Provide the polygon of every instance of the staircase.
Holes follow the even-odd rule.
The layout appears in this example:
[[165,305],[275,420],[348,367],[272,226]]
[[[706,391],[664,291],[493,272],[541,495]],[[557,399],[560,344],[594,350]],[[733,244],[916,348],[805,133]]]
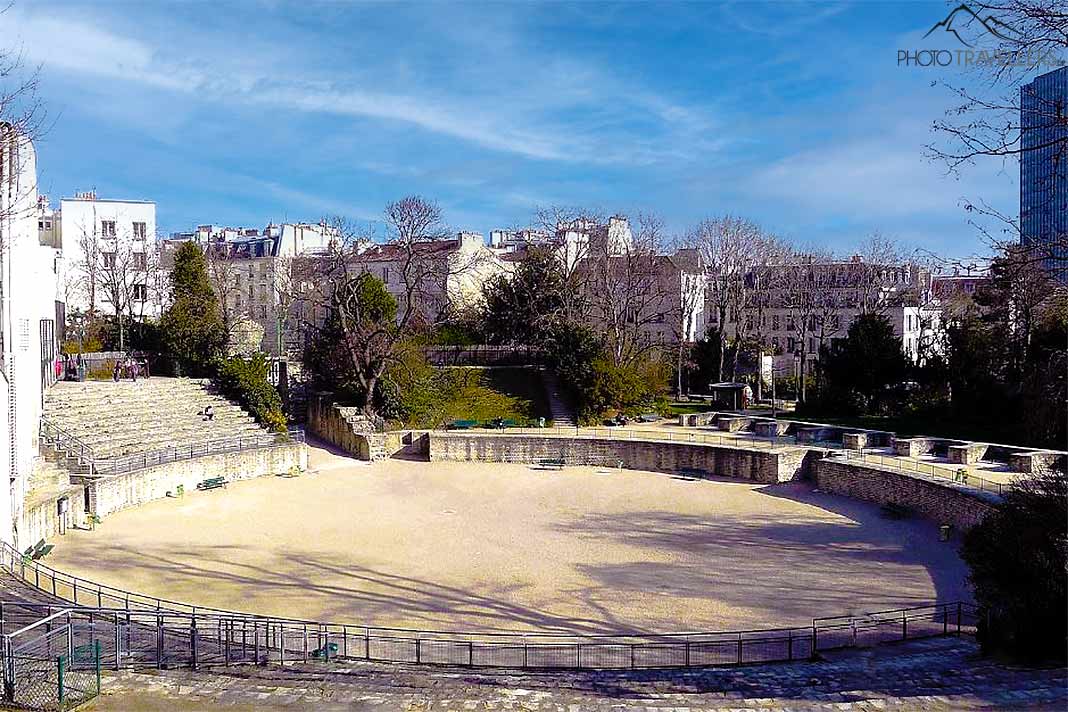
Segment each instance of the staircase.
[[547,398],[554,427],[574,427],[576,423],[574,412],[569,406],[558,381],[551,369],[542,369],[540,371]]
[[[58,382],[45,393],[43,433],[51,439],[64,441],[63,452],[54,447],[47,456],[69,470],[79,471],[69,443],[80,443],[90,450],[94,460],[105,460],[172,449],[204,450],[210,444],[240,441],[244,448],[275,443],[275,435],[262,428],[249,413],[212,390],[208,384],[199,380],[160,377],[132,382],[93,381],[89,382]],[[215,415],[207,421],[201,413],[210,404]]]

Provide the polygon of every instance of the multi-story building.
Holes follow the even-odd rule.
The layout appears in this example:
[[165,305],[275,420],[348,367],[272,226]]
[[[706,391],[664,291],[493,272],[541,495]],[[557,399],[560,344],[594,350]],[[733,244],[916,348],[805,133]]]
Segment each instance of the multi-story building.
[[38,229],[38,206],[35,149],[30,141],[6,124],[0,125],[0,182],[0,351],[0,366],[4,377],[0,381],[0,431],[4,445],[0,449],[0,467],[6,472],[9,483],[8,496],[0,497],[0,539],[21,548],[26,545],[27,533],[20,541],[19,532],[28,530],[23,509],[32,471],[39,456],[38,433],[44,389],[54,382],[57,347],[57,323],[61,324],[62,305],[56,301],[57,263],[54,247],[40,245]]
[[530,228],[518,230],[493,230],[490,234],[490,248],[496,252],[521,254],[534,247],[555,250],[568,270],[589,255],[590,250],[603,245],[610,254],[619,254],[633,244],[633,235],[628,218],[621,215],[613,215],[605,222],[583,218],[558,223],[554,231]]
[[745,277],[748,290],[746,309],[727,309],[726,323],[720,324],[720,311],[714,293],[709,293],[708,322],[710,327],[725,328],[729,338],[758,338],[775,355],[777,372],[788,371],[787,362],[817,361],[823,348],[830,348],[846,335],[854,319],[863,313],[878,312],[889,319],[906,355],[913,360],[920,360],[938,348],[938,311],[931,306],[931,274],[917,265],[872,265],[855,255],[847,261],[795,262],[765,267],[762,275],[750,274]]
[[419,317],[435,322],[447,313],[459,313],[477,306],[482,297],[482,288],[493,276],[512,273],[515,263],[509,256],[486,246],[482,233],[461,231],[454,238],[416,241],[409,245],[398,243],[370,244],[356,256],[356,267],[381,279],[398,304],[399,317],[406,309],[410,295]]
[[38,219],[38,240],[62,251],[63,262],[62,288],[70,310],[90,311],[113,315],[117,313],[135,319],[159,317],[166,296],[160,286],[156,234],[156,205],[152,201],[101,199],[91,190],[61,200],[59,210],[53,211],[43,206]]
[[290,306],[296,297],[291,285],[292,262],[295,258],[324,253],[337,238],[336,232],[325,224],[287,223],[276,225],[272,223],[263,229],[222,227],[213,225],[200,225],[194,232],[174,233],[162,243],[162,265],[167,271],[173,263],[174,252],[181,243],[191,240],[203,248],[208,259],[208,270],[235,350],[260,349],[273,356],[291,355],[300,345],[297,324],[291,319]]
[[1021,222],[1021,244],[1036,250],[1053,276],[1063,283],[1068,283],[1068,67],[1062,67],[1038,77],[1021,88],[1020,218]]

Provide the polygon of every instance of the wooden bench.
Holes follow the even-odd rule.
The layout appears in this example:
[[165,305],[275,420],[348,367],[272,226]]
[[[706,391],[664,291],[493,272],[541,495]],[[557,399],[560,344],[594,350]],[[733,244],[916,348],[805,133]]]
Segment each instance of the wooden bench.
[[658,422],[661,418],[660,414],[652,413],[647,413],[639,416],[638,420],[642,422],[649,423]]
[[25,550],[24,555],[33,560],[38,560],[49,554],[54,547],[54,545],[48,544],[42,539],[33,546],[30,547]]
[[478,426],[478,422],[474,420],[453,420],[448,427],[449,429],[464,430],[474,428]]
[[538,466],[545,469],[551,469],[562,470],[565,465],[565,462],[563,458],[542,458],[537,461]]
[[227,484],[227,481],[225,477],[217,477],[213,478],[210,478],[200,482],[196,486],[199,491],[205,491],[218,488],[225,488]]

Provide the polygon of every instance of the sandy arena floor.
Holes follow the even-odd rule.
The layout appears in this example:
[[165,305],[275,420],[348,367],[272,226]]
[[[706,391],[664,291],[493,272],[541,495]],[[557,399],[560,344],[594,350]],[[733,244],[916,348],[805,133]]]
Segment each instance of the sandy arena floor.
[[443,629],[548,629],[572,632],[615,630],[712,630],[809,624],[812,617],[967,598],[964,567],[951,543],[939,543],[932,523],[885,520],[874,506],[816,492],[802,485],[766,486],[727,480],[695,481],[662,474],[590,468],[545,471],[517,465],[391,461],[367,466],[313,447],[310,473],[298,478],[263,478],[156,502],[108,517],[94,532],[74,531],[59,539],[48,564],[93,580],[162,597],[232,609],[340,622]]

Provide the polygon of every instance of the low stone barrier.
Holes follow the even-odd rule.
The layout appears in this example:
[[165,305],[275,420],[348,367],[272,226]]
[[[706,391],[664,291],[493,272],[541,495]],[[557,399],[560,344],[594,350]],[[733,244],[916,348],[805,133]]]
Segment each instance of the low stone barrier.
[[814,465],[816,483],[821,491],[876,503],[880,505],[891,504],[902,506],[914,511],[919,515],[941,524],[948,524],[960,530],[968,530],[995,508],[996,496],[951,483],[934,481],[915,475],[859,461],[848,461],[833,457],[819,460]]
[[754,422],[752,418],[740,416],[722,416],[716,422],[717,428],[721,431],[733,433],[742,431],[749,427]]
[[790,425],[790,421],[774,420],[759,420],[752,423],[751,429],[757,436],[764,437],[776,437],[781,436],[786,433]]
[[717,418],[719,414],[716,412],[703,412],[699,413],[685,413],[679,415],[679,425],[685,427],[698,427],[712,424]]
[[770,483],[799,479],[805,474],[807,449],[793,447],[773,448],[750,448],[713,444],[645,440],[496,434],[486,433],[433,431],[428,435],[430,460],[509,462],[535,463],[539,461],[561,459],[567,462],[621,465],[629,469],[674,473],[681,472],[698,473]]
[[986,454],[988,449],[988,445],[984,443],[977,443],[973,442],[960,445],[952,445],[948,446],[948,460],[952,463],[966,466],[975,464],[982,460]]
[[175,494],[179,485],[183,486],[186,492],[194,491],[198,482],[211,478],[224,477],[229,481],[257,478],[261,476],[284,474],[296,469],[304,471],[307,467],[307,447],[303,442],[271,447],[225,453],[169,463],[115,476],[96,478],[81,478],[80,483],[89,488],[90,512],[102,517],[114,512]]
[[1009,466],[1012,471],[1021,473],[1034,474],[1045,473],[1055,470],[1064,471],[1068,466],[1068,453],[1052,451],[1033,451],[1031,452],[1013,453],[1009,455]]
[[812,443],[833,440],[841,430],[831,427],[801,427],[796,430],[796,436],[798,442]]

